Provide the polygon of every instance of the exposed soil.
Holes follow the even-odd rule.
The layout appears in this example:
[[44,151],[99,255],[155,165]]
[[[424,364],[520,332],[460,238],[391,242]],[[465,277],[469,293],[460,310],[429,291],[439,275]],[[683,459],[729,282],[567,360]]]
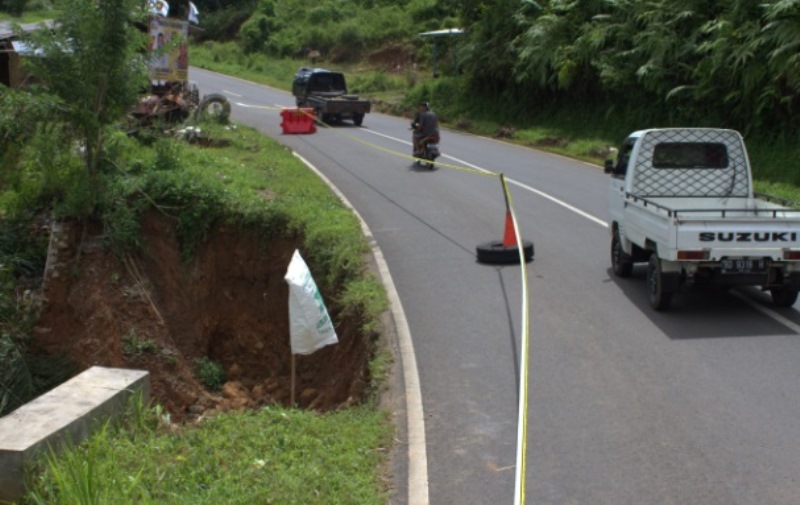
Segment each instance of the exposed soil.
[[[42,313],[35,331],[37,342],[49,353],[66,353],[82,370],[94,365],[150,370],[152,397],[178,421],[192,420],[208,410],[250,409],[269,404],[290,404],[291,358],[289,339],[288,288],[283,277],[299,240],[267,238],[256,232],[217,227],[199,247],[190,265],[181,260],[175,226],[171,219],[153,211],[144,216],[141,232],[145,243],[142,254],[118,258],[104,249],[99,224],[63,223],[53,231],[44,284]],[[340,341],[309,356],[296,356],[296,403],[303,408],[327,410],[361,400],[366,391],[371,342],[359,332],[359,322],[342,317],[327,303]],[[195,360],[206,357],[222,365],[228,380],[216,393],[206,390],[195,375]],[[312,262],[308,266],[316,276]]]
[[413,54],[408,48],[397,45],[383,48],[377,51],[372,52],[366,56],[366,60],[370,65],[381,68],[386,71],[397,73],[405,72],[409,69],[416,70],[416,65],[413,58]]

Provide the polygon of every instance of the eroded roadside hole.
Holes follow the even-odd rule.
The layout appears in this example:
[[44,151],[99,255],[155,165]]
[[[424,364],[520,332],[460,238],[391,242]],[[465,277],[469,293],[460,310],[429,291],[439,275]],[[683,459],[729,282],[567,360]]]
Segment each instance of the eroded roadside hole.
[[[298,239],[266,237],[257,231],[216,226],[188,264],[181,259],[175,224],[167,217],[152,210],[142,220],[143,252],[119,258],[104,250],[100,226],[62,223],[53,232],[44,283],[42,312],[35,330],[36,341],[46,353],[65,354],[82,370],[92,365],[145,369],[151,372],[152,397],[178,421],[192,420],[209,410],[247,410],[270,404],[290,404],[291,358],[289,342],[288,288],[283,278],[294,250],[300,248],[316,278],[317,273]],[[368,360],[372,352],[370,338],[361,334],[358,316],[342,317],[338,308],[327,302],[340,341],[309,356],[297,356],[296,401],[301,408],[328,410],[362,400],[368,389]],[[210,384],[204,374],[203,363],[218,364],[217,384]],[[321,289],[326,302],[335,297]]]

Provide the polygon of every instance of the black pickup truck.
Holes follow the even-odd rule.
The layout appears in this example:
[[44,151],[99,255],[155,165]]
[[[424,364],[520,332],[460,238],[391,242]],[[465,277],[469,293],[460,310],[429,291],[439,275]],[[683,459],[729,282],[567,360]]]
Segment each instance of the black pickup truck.
[[356,96],[348,94],[345,78],[342,73],[319,68],[301,67],[295,75],[292,90],[298,107],[313,108],[317,118],[324,123],[339,123],[344,119],[350,119],[357,127],[362,124],[365,114],[371,111],[371,103]]

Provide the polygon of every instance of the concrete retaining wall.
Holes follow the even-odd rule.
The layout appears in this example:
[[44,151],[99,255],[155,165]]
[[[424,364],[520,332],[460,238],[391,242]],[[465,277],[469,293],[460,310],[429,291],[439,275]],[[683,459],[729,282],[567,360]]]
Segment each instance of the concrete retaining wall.
[[97,367],[92,367],[45,394],[26,404],[0,419],[0,503],[13,501],[25,491],[23,470],[25,463],[51,447],[57,449],[67,442],[78,444],[87,438],[99,426],[125,409],[129,398],[140,391],[145,405],[150,400],[150,380],[148,371]]

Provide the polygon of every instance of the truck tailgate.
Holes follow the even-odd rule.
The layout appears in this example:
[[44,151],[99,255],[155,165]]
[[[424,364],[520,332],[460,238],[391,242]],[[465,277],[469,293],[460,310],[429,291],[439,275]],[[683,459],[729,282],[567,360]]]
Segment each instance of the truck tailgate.
[[365,114],[371,112],[371,102],[367,100],[354,99],[350,99],[342,97],[325,97],[309,96],[308,101],[311,106],[315,108],[321,108],[325,113],[336,114],[351,114],[356,113]]
[[776,261],[782,259],[784,249],[800,248],[800,212],[792,217],[772,218],[767,217],[710,219],[696,218],[691,219],[674,218],[674,249],[688,250],[709,249],[712,262],[724,257],[769,257]]
[[686,199],[664,198],[645,199],[629,196],[624,207],[624,226],[627,236],[635,243],[643,245],[648,241],[657,244],[660,257],[671,260],[677,260],[677,250],[709,250],[709,260],[715,261],[722,257],[769,257],[775,260],[781,259],[784,249],[800,249],[800,211],[753,199],[722,200],[716,199]]

